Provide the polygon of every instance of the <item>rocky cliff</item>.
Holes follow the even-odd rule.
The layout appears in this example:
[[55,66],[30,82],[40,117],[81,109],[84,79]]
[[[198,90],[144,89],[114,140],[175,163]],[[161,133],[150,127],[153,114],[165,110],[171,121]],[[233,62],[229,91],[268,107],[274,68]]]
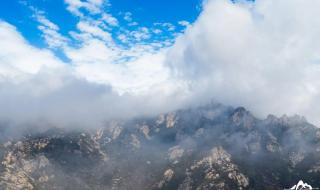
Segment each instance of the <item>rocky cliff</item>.
[[248,111],[243,108],[233,108],[220,105],[208,105],[202,107],[177,111],[160,115],[156,117],[139,118],[123,121],[109,121],[103,128],[77,131],[55,128],[39,133],[25,134],[23,138],[12,138],[0,144],[1,165],[0,170],[0,189],[44,189],[49,190],[58,189],[75,189],[84,190],[88,189],[107,190],[150,190],[154,189],[171,190],[204,190],[209,189],[224,190],[247,189],[272,190],[288,188],[292,186],[302,179],[315,187],[320,187],[320,130],[306,121],[303,117],[297,116],[290,117],[286,116],[278,118],[271,115],[264,119],[257,119]]

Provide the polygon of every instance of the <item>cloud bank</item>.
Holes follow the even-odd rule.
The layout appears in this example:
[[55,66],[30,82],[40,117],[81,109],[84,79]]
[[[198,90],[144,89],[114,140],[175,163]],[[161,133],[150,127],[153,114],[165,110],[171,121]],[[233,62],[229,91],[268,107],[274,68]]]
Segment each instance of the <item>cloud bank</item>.
[[[125,48],[118,45],[105,27],[111,26],[118,27],[118,21],[111,15],[101,12],[102,1],[89,1],[81,4],[67,0],[68,10],[79,17],[78,31],[70,31],[71,39],[59,34],[59,27],[49,21],[42,15],[37,15],[42,30],[50,47],[60,48],[70,60],[67,64],[55,56],[50,49],[41,49],[34,47],[27,42],[15,27],[4,21],[0,21],[0,109],[0,119],[18,124],[46,123],[59,126],[99,126],[106,120],[112,118],[123,118],[154,114],[212,101],[234,106],[245,106],[255,114],[262,117],[270,113],[279,115],[286,114],[301,114],[311,121],[320,124],[319,92],[320,88],[320,40],[317,36],[320,32],[319,8],[320,2],[316,0],[258,0],[254,2],[218,0],[208,0],[203,5],[203,11],[193,24],[187,24],[184,32],[176,35],[175,43],[171,45],[170,40],[160,43],[135,43]],[[150,33],[151,29],[139,27],[138,31],[121,33],[121,39],[129,41],[136,40],[135,35],[143,36]],[[88,18],[80,12],[83,7],[95,14],[101,14],[102,18],[108,15],[107,22]],[[72,40],[78,43],[77,47],[67,44]]]
[[316,7],[320,6],[320,1],[285,0],[281,1],[271,0],[259,0],[255,2],[239,2],[233,3],[229,1],[217,0],[211,0],[205,5],[202,13],[192,27],[188,29],[184,35],[180,37],[167,58],[176,76],[191,83],[192,89],[197,92],[201,92],[200,95],[208,98],[212,97],[217,101],[232,105],[242,105],[247,107],[256,114],[263,116],[269,113],[280,114],[300,114],[304,115],[313,122],[319,123],[318,115],[320,114],[319,106],[319,65],[320,61],[319,57],[320,43],[318,36],[320,29],[320,21],[316,18],[320,15]]

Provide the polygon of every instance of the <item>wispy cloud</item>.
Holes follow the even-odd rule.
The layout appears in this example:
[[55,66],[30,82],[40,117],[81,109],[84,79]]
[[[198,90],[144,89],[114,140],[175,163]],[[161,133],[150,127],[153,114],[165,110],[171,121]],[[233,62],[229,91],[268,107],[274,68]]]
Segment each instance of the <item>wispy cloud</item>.
[[35,16],[35,17],[40,24],[38,27],[39,30],[42,31],[43,35],[42,35],[46,43],[52,48],[62,47],[67,45],[68,39],[60,34],[59,31],[59,27],[55,24],[48,20],[43,14],[44,13],[37,12]]
[[109,4],[103,0],[88,0],[84,1],[80,0],[65,0],[65,2],[67,5],[67,9],[72,13],[77,16],[84,16],[80,9],[86,9],[91,14],[98,14],[102,12],[102,9],[103,5]]
[[[255,2],[239,2],[233,3],[226,0],[211,0],[204,4],[204,9],[198,19],[191,25],[185,22],[180,22],[181,25],[188,25],[184,34],[177,34],[175,26],[169,23],[156,23],[151,27],[138,26],[132,30],[125,29],[108,14],[108,19],[102,19],[107,13],[100,8],[105,5],[100,1],[88,1],[66,0],[70,12],[78,17],[77,29],[69,33],[71,37],[66,37],[59,34],[59,27],[42,15],[38,15],[39,27],[50,47],[60,47],[70,60],[70,64],[65,64],[48,49],[35,48],[27,42],[15,27],[3,21],[0,22],[0,35],[1,39],[0,52],[0,104],[10,109],[0,109],[0,117],[15,120],[18,115],[22,121],[45,119],[62,123],[98,123],[108,117],[131,116],[142,114],[149,114],[201,103],[212,100],[231,105],[242,105],[261,115],[269,114],[300,113],[315,122],[320,123],[318,117],[320,109],[316,107],[320,102],[319,54],[320,44],[318,37],[320,30],[320,20],[314,19],[318,14],[319,1],[282,0],[263,0]],[[178,38],[165,37],[154,41],[153,35],[160,35],[156,30],[160,30],[164,33],[170,32]],[[118,28],[118,32],[111,33],[113,28]],[[90,14],[85,14],[83,9],[87,10]],[[64,41],[73,41],[70,44]]]

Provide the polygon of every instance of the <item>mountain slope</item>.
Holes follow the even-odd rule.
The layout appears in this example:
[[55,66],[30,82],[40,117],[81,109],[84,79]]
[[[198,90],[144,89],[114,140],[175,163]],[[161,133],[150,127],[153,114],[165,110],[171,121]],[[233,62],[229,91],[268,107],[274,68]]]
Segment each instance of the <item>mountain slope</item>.
[[303,117],[298,116],[290,117],[284,116],[280,118],[271,115],[263,120],[257,119],[249,112],[243,108],[233,108],[220,105],[208,105],[202,107],[178,111],[151,118],[141,118],[125,121],[113,121],[106,124],[104,128],[95,130],[69,131],[61,129],[52,129],[43,133],[28,135],[21,139],[15,139],[1,144],[0,151],[2,162],[0,170],[0,189],[115,189],[120,190],[139,189],[143,190],[158,189],[168,190],[175,189],[181,190],[230,189],[281,189],[291,187],[301,179],[316,187],[320,187],[320,130],[306,121]]

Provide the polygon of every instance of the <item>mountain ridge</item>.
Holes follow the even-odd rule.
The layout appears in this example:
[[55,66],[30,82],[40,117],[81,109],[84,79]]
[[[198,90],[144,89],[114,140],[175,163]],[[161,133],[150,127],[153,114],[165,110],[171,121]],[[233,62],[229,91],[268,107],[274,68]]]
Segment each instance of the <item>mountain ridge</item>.
[[1,144],[0,148],[2,163],[0,173],[0,189],[117,189],[121,190],[130,189],[196,190],[213,189],[281,189],[291,187],[301,179],[316,187],[320,187],[320,161],[320,130],[306,121],[304,117],[298,116],[284,116],[280,118],[270,115],[265,119],[258,119],[243,107],[236,108],[228,107],[218,104],[210,104],[202,107],[186,109],[159,115],[155,117],[143,117],[130,120],[110,121],[103,128],[78,131],[69,131],[62,129],[52,129],[43,133],[28,135],[21,139],[9,141]]

